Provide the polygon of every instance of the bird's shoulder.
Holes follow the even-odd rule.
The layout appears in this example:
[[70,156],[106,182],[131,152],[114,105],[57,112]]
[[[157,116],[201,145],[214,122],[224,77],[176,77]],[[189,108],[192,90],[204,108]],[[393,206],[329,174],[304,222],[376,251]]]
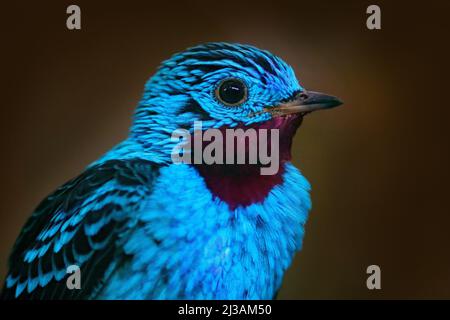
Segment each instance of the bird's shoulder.
[[[150,161],[139,159],[129,159],[125,160],[110,160],[90,166],[80,175],[64,184],[40,203],[22,229],[12,251],[9,262],[9,271],[2,294],[3,298],[84,298],[92,296],[117,259],[118,243],[133,223],[133,213],[137,211],[142,202],[152,191],[153,182],[158,172],[157,166]],[[67,269],[69,265],[77,265],[80,269],[83,281],[81,290],[68,290],[66,285]]]

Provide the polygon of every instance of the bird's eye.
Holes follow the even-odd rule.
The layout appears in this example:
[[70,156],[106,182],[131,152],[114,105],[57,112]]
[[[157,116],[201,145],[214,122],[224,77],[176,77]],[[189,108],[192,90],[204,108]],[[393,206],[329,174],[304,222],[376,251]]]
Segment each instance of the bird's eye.
[[233,79],[227,79],[221,82],[215,91],[215,94],[218,100],[227,106],[237,106],[245,102],[247,98],[247,88],[242,80],[231,78]]

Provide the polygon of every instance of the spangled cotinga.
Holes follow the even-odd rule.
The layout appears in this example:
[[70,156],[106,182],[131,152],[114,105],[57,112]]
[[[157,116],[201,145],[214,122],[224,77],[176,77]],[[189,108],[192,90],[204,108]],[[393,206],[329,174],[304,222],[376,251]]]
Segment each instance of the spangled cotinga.
[[[166,60],[146,84],[143,96],[137,108],[128,138],[87,167],[85,171],[56,190],[38,206],[23,228],[14,246],[9,262],[9,270],[2,293],[2,298],[72,299],[272,299],[280,287],[284,273],[291,263],[293,256],[301,247],[305,224],[311,204],[309,195],[310,185],[290,161],[292,139],[305,114],[316,110],[338,106],[341,102],[335,97],[305,90],[298,82],[291,67],[282,60],[268,52],[246,45],[219,43],[210,43],[190,48]],[[279,129],[279,171],[271,175],[260,175],[260,163],[240,165],[174,164],[171,155],[176,143],[171,134],[180,128],[192,131],[195,121],[202,121],[202,130],[232,128]],[[81,289],[69,289],[66,284],[67,268],[72,265],[80,266]]]

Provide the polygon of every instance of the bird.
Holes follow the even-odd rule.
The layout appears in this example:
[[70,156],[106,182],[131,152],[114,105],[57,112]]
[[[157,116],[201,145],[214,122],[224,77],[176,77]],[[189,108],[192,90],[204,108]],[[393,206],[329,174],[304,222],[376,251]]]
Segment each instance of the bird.
[[[282,284],[285,271],[289,268],[296,253],[301,250],[306,222],[311,208],[310,183],[292,163],[292,140],[304,117],[313,111],[333,108],[343,103],[337,97],[305,89],[298,81],[292,67],[279,57],[267,51],[245,44],[214,42],[197,45],[175,54],[163,62],[146,83],[142,97],[137,105],[127,137],[86,167],[81,174],[59,187],[39,204],[21,230],[9,257],[7,274],[1,294],[2,299],[118,299],[122,300],[161,299],[249,299],[274,299]],[[202,123],[202,130],[243,128],[279,130],[279,170],[273,175],[260,175],[261,163],[237,164],[173,163],[172,155],[177,142],[172,137],[173,132],[181,128],[193,133],[195,121]],[[67,284],[68,266],[79,266],[81,288],[70,288]]]

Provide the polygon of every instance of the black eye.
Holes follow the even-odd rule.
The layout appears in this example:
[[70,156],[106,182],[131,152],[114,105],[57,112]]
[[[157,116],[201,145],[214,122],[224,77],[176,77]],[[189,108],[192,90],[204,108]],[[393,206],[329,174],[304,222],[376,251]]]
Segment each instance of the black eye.
[[247,88],[242,80],[236,79],[226,79],[219,85],[215,92],[217,99],[227,106],[236,106],[242,104],[247,98]]

